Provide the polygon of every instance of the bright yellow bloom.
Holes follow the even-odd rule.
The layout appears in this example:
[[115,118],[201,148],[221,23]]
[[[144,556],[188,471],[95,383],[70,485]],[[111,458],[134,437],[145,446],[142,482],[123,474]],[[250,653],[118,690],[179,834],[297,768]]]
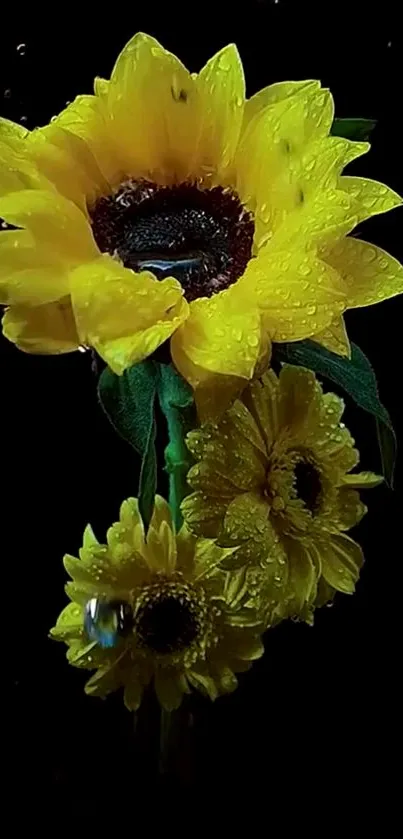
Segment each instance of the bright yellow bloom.
[[181,502],[186,524],[197,534],[217,538],[217,544],[242,546],[223,563],[229,569],[246,567],[250,589],[254,598],[261,601],[267,620],[307,611],[318,595],[321,601],[331,598],[333,590],[353,593],[363,559],[361,547],[344,533],[358,523],[366,511],[356,489],[376,486],[383,479],[369,472],[351,473],[359,458],[353,439],[341,420],[344,404],[334,393],[324,393],[313,372],[303,368],[285,365],[278,379],[273,370],[251,383],[218,424],[205,426],[189,433],[187,440],[190,450],[198,461],[188,472],[188,482],[195,491]]
[[[67,584],[66,591],[72,601],[62,612],[52,633],[53,637],[69,644],[68,659],[73,666],[97,670],[86,684],[86,692],[101,697],[123,686],[125,706],[134,710],[139,707],[144,689],[152,680],[161,705],[169,710],[178,707],[184,694],[194,687],[214,699],[220,694],[234,690],[238,684],[235,673],[249,669],[251,661],[262,656],[263,646],[258,633],[258,623],[252,611],[242,607],[241,599],[219,567],[222,558],[232,551],[216,547],[213,541],[194,537],[184,525],[177,536],[173,528],[168,503],[161,497],[156,495],[154,511],[146,541],[136,499],[130,498],[122,504],[119,521],[107,532],[107,545],[99,544],[90,527],[86,528],[80,559],[66,555],[64,564],[73,581]],[[88,626],[88,615],[94,622]]]
[[375,246],[345,236],[363,219],[397,206],[402,200],[386,186],[366,179],[340,175],[345,164],[367,151],[370,145],[329,136],[333,118],[333,96],[316,81],[276,83],[246,101],[242,65],[234,44],[223,49],[197,74],[190,74],[178,60],[150,37],[139,33],[126,45],[115,64],[110,81],[95,79],[95,95],[80,96],[47,126],[30,132],[3,119],[0,126],[0,217],[21,229],[4,231],[0,239],[0,301],[9,306],[4,319],[4,334],[30,352],[67,352],[81,344],[93,346],[117,374],[146,357],[168,339],[174,364],[195,390],[201,416],[211,416],[251,378],[270,355],[270,341],[290,341],[311,337],[343,355],[350,353],[341,313],[348,308],[372,304],[403,291],[403,270],[396,260]]

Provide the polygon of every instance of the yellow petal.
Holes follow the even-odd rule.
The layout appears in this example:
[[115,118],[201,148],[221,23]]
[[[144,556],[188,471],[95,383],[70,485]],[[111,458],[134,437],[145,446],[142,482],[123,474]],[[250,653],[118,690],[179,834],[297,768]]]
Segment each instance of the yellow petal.
[[42,245],[48,244],[50,253],[55,252],[59,258],[72,265],[82,261],[95,258],[99,252],[92,235],[91,229],[85,217],[74,204],[55,192],[30,189],[12,193],[0,199],[0,216],[18,227],[27,228],[38,242]]
[[110,128],[105,111],[105,107],[102,99],[97,96],[79,96],[60,113],[53,124],[67,130],[80,138],[87,145],[106,181],[111,184],[118,185],[128,173],[126,160],[124,160],[119,145],[119,131],[114,135]]
[[166,50],[152,37],[139,33],[125,46],[114,67],[107,93],[107,109],[111,132],[119,143],[120,152],[131,174],[153,176],[168,182],[185,179],[190,172],[191,161],[197,139],[199,106],[194,80],[178,59]]
[[169,278],[159,281],[149,272],[136,273],[123,267],[107,254],[98,259],[81,266],[71,273],[70,279],[73,307],[82,342],[94,346],[115,372],[119,374],[129,365],[140,361],[149,355],[174,332],[187,316],[188,306],[182,295],[182,289],[177,279]]
[[131,711],[137,711],[140,706],[144,689],[144,685],[136,678],[136,673],[130,680],[129,683],[125,684],[124,691],[124,703],[127,709]]
[[244,112],[243,130],[245,130],[248,124],[252,119],[256,115],[265,109],[269,105],[274,105],[300,92],[308,86],[318,89],[321,82],[313,80],[306,81],[282,82],[275,83],[260,90],[256,94],[246,101]]
[[260,320],[258,310],[252,303],[248,305],[247,292],[241,294],[239,288],[236,284],[209,298],[200,298],[191,302],[189,316],[175,335],[171,343],[173,357],[182,350],[191,361],[197,367],[216,373],[250,379],[259,355],[261,340]]
[[359,576],[359,572],[364,560],[363,554],[360,546],[345,534],[333,535],[330,540],[323,543],[322,548],[322,570],[324,579],[334,588],[345,593],[353,593],[357,581]]
[[329,350],[340,355],[350,358],[351,354],[351,349],[349,339],[347,333],[343,316],[334,319],[327,328],[318,333],[312,337],[313,340],[327,348]]
[[63,264],[54,255],[50,254],[45,246],[35,246],[34,240],[28,231],[20,230],[9,230],[0,233],[0,302],[5,305],[22,304],[40,305],[58,300],[69,292],[69,286],[68,275]]
[[200,166],[205,175],[212,173],[218,174],[231,163],[236,150],[242,125],[245,96],[245,83],[242,65],[236,46],[231,43],[210,59],[197,77],[196,82],[202,116],[202,121],[198,140],[196,172]]
[[258,257],[250,262],[240,283],[249,289],[250,300],[253,293],[263,319],[263,325],[273,341],[283,341],[298,340],[310,337],[328,326],[333,319],[342,312],[346,305],[345,291],[339,275],[331,266],[309,253],[302,251],[271,251],[269,246],[260,252]]
[[8,144],[12,148],[20,149],[21,145],[21,140],[24,140],[29,134],[28,130],[19,124],[15,123],[12,121],[4,118],[0,118],[0,141]]
[[[293,203],[290,203],[281,223],[270,238],[268,250],[276,249],[281,250],[294,248],[328,248],[336,241],[351,231],[357,225],[359,218],[356,202],[351,197],[341,190],[318,188],[317,182],[312,182],[311,190],[299,178],[295,184]],[[265,228],[261,227],[263,235],[258,239],[260,233],[256,232],[255,240],[258,250],[267,239]]]
[[242,399],[245,403],[255,420],[265,441],[267,453],[269,453],[274,442],[277,437],[279,428],[278,413],[278,400],[279,382],[277,377],[272,370],[268,370],[261,378],[251,382],[249,386],[242,395]]
[[339,187],[349,195],[355,199],[358,211],[358,221],[361,221],[374,215],[388,211],[403,204],[403,199],[395,192],[385,185],[376,181],[358,177],[342,176],[339,181]]
[[151,522],[147,535],[145,546],[143,550],[143,554],[150,569],[155,572],[169,574],[173,572],[176,564],[176,543],[174,534],[171,528],[166,521],[162,521],[161,526],[156,530],[155,523]]
[[184,688],[183,683],[180,678],[180,674],[173,668],[162,667],[155,671],[154,680],[155,690],[159,701],[162,707],[168,711],[172,711],[179,707],[183,698]]
[[157,494],[155,497],[155,501],[154,506],[151,523],[158,532],[164,522],[172,531],[173,526],[171,510],[168,502],[161,496]]
[[287,428],[298,434],[306,426],[315,426],[319,419],[322,392],[313,372],[304,368],[284,364],[279,377],[278,408],[278,419],[281,428]]
[[216,497],[208,498],[204,492],[195,492],[185,497],[181,505],[181,510],[187,525],[191,531],[198,535],[208,538],[214,538],[218,536],[228,504],[228,498],[222,499]]
[[4,335],[24,352],[43,354],[67,353],[78,349],[79,341],[71,308],[68,300],[35,307],[14,306],[6,310],[2,323]]
[[[290,180],[290,155],[299,156],[307,144],[327,135],[333,118],[333,100],[328,92],[320,89],[314,84],[305,86],[293,96],[263,110],[259,111],[251,121],[241,139],[235,162],[237,173],[237,189],[244,202],[258,207],[259,212],[265,214],[265,204],[273,216],[274,209],[282,209],[289,200]],[[274,202],[270,209],[271,194]]]
[[315,570],[310,551],[309,546],[304,544],[302,540],[288,539],[287,544],[288,569],[287,592],[292,599],[294,609],[298,612],[302,609],[305,603],[309,602],[316,587],[316,579]]
[[101,97],[106,97],[108,93],[109,81],[101,77],[95,77],[94,82],[94,92],[96,96]]
[[54,122],[45,127],[38,129],[30,134],[28,146],[28,152],[48,178],[66,198],[73,201],[83,212],[87,214],[87,203],[91,203],[100,195],[109,194],[112,190],[112,186],[104,177],[96,160],[90,148],[81,137]]
[[3,142],[0,137],[0,195],[5,195],[10,192],[15,192],[19,190],[23,190],[37,188],[41,186],[41,178],[36,166],[31,160],[27,159],[23,142],[10,145],[6,142]]
[[363,471],[365,472],[345,474],[342,479],[343,484],[356,489],[366,489],[373,488],[384,482],[384,478],[368,471]]
[[403,267],[399,262],[386,252],[378,247],[355,238],[346,238],[337,245],[326,255],[326,259],[329,263],[339,274],[343,284],[347,300],[347,307],[352,308],[374,304],[397,295],[403,292]]

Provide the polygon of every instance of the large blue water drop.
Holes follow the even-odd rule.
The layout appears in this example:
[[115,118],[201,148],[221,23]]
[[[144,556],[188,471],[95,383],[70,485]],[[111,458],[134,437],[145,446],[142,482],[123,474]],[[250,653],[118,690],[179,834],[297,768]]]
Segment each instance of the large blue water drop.
[[125,635],[129,630],[132,624],[132,611],[130,606],[127,602],[94,597],[89,600],[85,608],[84,624],[85,630],[90,640],[96,641],[101,648],[111,648],[115,647],[121,637]]

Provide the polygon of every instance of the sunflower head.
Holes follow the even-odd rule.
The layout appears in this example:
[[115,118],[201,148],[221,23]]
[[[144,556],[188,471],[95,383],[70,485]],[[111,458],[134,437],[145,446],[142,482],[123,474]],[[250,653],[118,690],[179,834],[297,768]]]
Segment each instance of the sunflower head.
[[51,633],[53,637],[68,644],[68,659],[74,666],[97,670],[86,684],[87,693],[103,696],[123,686],[125,705],[131,709],[138,708],[145,687],[153,680],[160,703],[169,710],[177,707],[193,686],[213,698],[235,689],[237,682],[235,673],[249,668],[251,661],[263,653],[257,617],[251,608],[245,608],[220,567],[221,560],[231,551],[216,546],[212,541],[193,536],[185,526],[175,535],[168,505],[161,496],[156,496],[154,512],[146,540],[136,499],[129,499],[122,504],[119,521],[108,530],[106,546],[99,544],[90,528],[86,529],[79,559],[66,555],[64,564],[72,579],[66,590],[72,602],[64,609]]
[[140,32],[130,40],[118,57],[109,80],[95,79],[94,95],[80,95],[47,125],[30,132],[6,120],[0,120],[0,215],[10,227],[0,235],[0,301],[8,306],[3,322],[4,334],[28,352],[69,352],[82,344],[94,347],[116,374],[147,357],[166,341],[176,367],[194,389],[201,418],[217,417],[270,355],[270,343],[312,337],[337,353],[350,353],[342,316],[346,308],[371,304],[403,291],[403,267],[380,249],[346,235],[365,218],[401,204],[400,198],[383,184],[341,174],[345,165],[368,150],[370,145],[330,136],[334,113],[332,95],[316,81],[274,83],[246,101],[243,68],[235,45],[230,45],[211,58],[198,74],[191,73],[154,39]]
[[348,593],[354,590],[362,560],[362,550],[345,532],[358,523],[366,511],[357,489],[378,485],[383,479],[369,472],[350,473],[359,461],[351,434],[341,421],[343,401],[333,393],[324,393],[314,374],[307,369],[285,365],[278,378],[271,370],[244,391],[242,401],[236,401],[218,424],[205,426],[188,434],[188,445],[197,461],[188,474],[188,481],[194,491],[181,503],[187,525],[196,533],[216,538],[221,545],[238,544],[238,549],[223,562],[226,568],[246,566],[250,591],[268,616],[297,614],[314,603],[320,579],[334,590]]

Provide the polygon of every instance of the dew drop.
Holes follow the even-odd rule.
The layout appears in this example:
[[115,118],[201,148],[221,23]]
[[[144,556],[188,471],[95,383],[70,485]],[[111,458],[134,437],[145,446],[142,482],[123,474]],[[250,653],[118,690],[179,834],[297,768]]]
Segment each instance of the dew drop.
[[27,48],[25,43],[20,43],[16,48],[17,53],[22,56],[26,54],[26,50]]
[[6,90],[5,88],[3,95],[5,99],[10,99],[11,97],[11,89],[7,88]]

